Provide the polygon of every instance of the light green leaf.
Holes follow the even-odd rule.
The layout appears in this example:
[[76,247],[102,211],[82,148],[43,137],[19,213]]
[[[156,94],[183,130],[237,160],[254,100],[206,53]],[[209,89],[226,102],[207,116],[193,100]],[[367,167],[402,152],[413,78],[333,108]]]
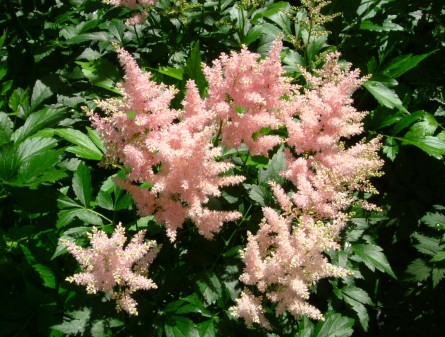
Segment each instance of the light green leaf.
[[72,185],[74,192],[77,197],[82,203],[84,206],[88,208],[92,199],[92,195],[91,176],[89,168],[82,161],[77,170],[74,174]]
[[406,108],[404,108],[402,102],[398,96],[395,91],[389,88],[381,82],[369,80],[362,85],[374,96],[374,97],[379,103],[390,109],[398,108],[397,109],[407,112]]
[[355,254],[353,257],[354,259],[364,263],[372,272],[376,268],[381,271],[386,273],[396,279],[397,278],[392,269],[386,257],[383,252],[382,248],[376,245],[372,244],[355,244],[351,246]]
[[265,207],[265,197],[267,193],[267,191],[264,187],[256,185],[247,184],[243,184],[243,185],[248,191],[249,197],[260,205]]
[[68,209],[64,209],[58,212],[58,220],[56,223],[56,228],[61,228],[69,224],[76,218],[81,220],[88,224],[95,225],[99,226],[103,224],[102,220],[96,213],[91,210],[82,208],[72,208]]
[[82,67],[82,71],[86,78],[94,85],[108,90],[118,94],[122,93],[116,89],[116,83],[120,81],[121,77],[119,72],[117,68],[109,61],[105,59],[101,58],[102,59],[96,59],[86,62],[76,61],[76,63]]
[[421,221],[430,227],[434,228],[438,230],[445,230],[445,215],[437,212],[435,213],[428,213],[424,216],[421,219]]
[[160,67],[157,71],[160,73],[168,76],[179,80],[183,80],[184,69],[180,69],[171,67]]
[[[57,129],[45,130],[45,134],[55,134],[73,144],[78,146],[69,147],[65,149],[68,152],[73,153],[84,159],[101,160],[103,156],[103,152],[98,148],[91,138],[86,135],[79,130],[71,129],[65,128],[67,129]],[[91,133],[95,137],[94,133],[88,132]],[[94,140],[97,141],[97,139]]]
[[351,306],[352,309],[356,312],[359,319],[359,321],[362,327],[365,332],[368,331],[369,321],[369,316],[366,308],[363,304],[358,301],[354,300],[354,299],[347,296],[344,296],[344,301]]
[[394,136],[398,134],[401,131],[416,121],[422,118],[426,113],[425,111],[421,110],[414,112],[411,114],[406,115],[399,121],[394,125],[394,128],[392,134]]
[[267,168],[259,170],[258,176],[258,180],[260,184],[264,184],[269,182],[274,181],[280,184],[284,183],[285,178],[280,175],[281,172],[286,169],[286,165],[284,153],[282,148],[280,148],[277,153],[273,155],[268,164]]
[[68,318],[66,318],[62,324],[55,325],[50,328],[64,333],[70,336],[75,336],[79,334],[83,336],[87,327],[89,320],[90,322],[91,309],[87,308],[81,309],[83,310],[73,311],[68,313]]

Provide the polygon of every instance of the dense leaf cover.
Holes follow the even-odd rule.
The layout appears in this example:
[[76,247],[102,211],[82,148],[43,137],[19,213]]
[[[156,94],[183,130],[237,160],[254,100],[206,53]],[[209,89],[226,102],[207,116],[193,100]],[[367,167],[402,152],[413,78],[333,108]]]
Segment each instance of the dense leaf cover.
[[[445,62],[445,1],[383,0],[336,0],[268,1],[196,0],[190,1],[2,0],[0,8],[0,336],[136,336],[197,337],[230,336],[306,337],[389,336],[438,336],[443,332],[445,272]],[[329,174],[319,168],[325,139],[307,131],[301,136],[300,129],[316,123],[320,135],[336,123],[328,113],[329,89],[343,86],[326,69],[339,51],[341,68],[352,89],[343,98],[344,114],[367,111],[358,117],[343,119],[345,128],[357,123],[357,129],[332,140],[329,150],[344,151],[362,146],[355,157],[381,149],[379,153],[385,164],[372,155],[374,171],[362,179],[351,173],[358,166],[333,161]],[[155,178],[170,183],[178,177],[164,174],[166,168],[201,152],[207,156],[199,165],[201,181],[212,178],[211,193],[196,189],[195,199],[186,199],[182,184],[164,198]],[[170,99],[155,101],[161,117],[170,119],[158,128],[142,126],[135,99],[139,82]],[[150,179],[136,174],[137,151],[142,140],[170,144],[153,154]],[[214,110],[241,124],[261,100],[268,113],[255,115],[245,127],[229,129],[204,114]],[[170,232],[166,230],[168,201],[188,211]],[[231,75],[239,68],[252,73],[239,92]],[[294,312],[285,295],[290,288],[300,293],[301,305]],[[256,269],[261,259],[264,268],[283,272],[277,280]],[[256,82],[265,97],[244,99],[244,91],[254,91]],[[218,214],[230,214],[210,230],[202,230]],[[338,183],[333,197],[317,200],[334,181]],[[174,152],[178,135],[194,140]],[[158,203],[149,207],[143,204],[152,190]],[[290,103],[298,104],[299,114],[284,114]],[[297,271],[303,273],[302,283],[287,283]],[[358,188],[368,177],[375,188]],[[321,235],[329,230],[339,223],[332,238]],[[287,247],[293,247],[288,264],[283,257]],[[199,210],[208,215],[198,229]],[[270,139],[270,143],[254,149],[259,139]],[[120,130],[129,125],[139,125],[137,132]],[[295,270],[293,257],[299,256],[302,268]],[[347,64],[361,72],[347,76]],[[280,76],[272,87],[266,85],[273,76]],[[106,137],[111,129],[122,138]],[[177,125],[188,125],[188,135]],[[148,104],[143,93],[139,104]],[[301,162],[309,167],[304,176]],[[347,195],[349,203],[338,197]]]

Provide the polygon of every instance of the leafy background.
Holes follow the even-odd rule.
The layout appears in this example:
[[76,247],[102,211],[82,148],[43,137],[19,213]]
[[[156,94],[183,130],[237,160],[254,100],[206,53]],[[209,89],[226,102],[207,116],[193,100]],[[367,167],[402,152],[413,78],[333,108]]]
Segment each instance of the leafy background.
[[[383,0],[334,1],[322,9],[323,16],[340,13],[331,20],[317,22],[317,16],[299,2],[257,1],[257,8],[247,1],[159,1],[143,25],[127,26],[123,22],[133,14],[131,10],[104,5],[98,0],[5,0],[0,3],[0,296],[0,336],[164,336],[171,337],[254,336],[337,337],[352,336],[439,336],[444,327],[445,221],[444,123],[445,105],[445,1]],[[162,228],[150,217],[138,218],[131,198],[112,182],[112,176],[122,174],[117,168],[105,168],[99,165],[104,152],[102,143],[90,126],[82,107],[95,108],[95,99],[116,96],[115,84],[122,78],[112,43],[118,43],[134,54],[142,67],[152,72],[157,81],[176,85],[181,91],[189,78],[195,79],[202,95],[207,91],[200,62],[209,63],[221,53],[240,49],[242,45],[264,54],[277,34],[283,34],[285,49],[282,56],[288,75],[301,83],[300,68],[317,69],[322,53],[338,49],[344,59],[370,77],[354,98],[357,108],[370,111],[365,125],[367,136],[382,136],[385,175],[375,181],[381,194],[372,198],[383,210],[371,213],[358,210],[344,234],[344,248],[330,256],[333,261],[352,270],[353,276],[340,280],[324,280],[316,286],[311,301],[326,313],[326,321],[316,322],[303,317],[299,322],[286,315],[278,318],[268,313],[275,332],[246,328],[243,323],[232,318],[228,311],[240,291],[239,277],[242,267],[238,252],[245,243],[242,233],[257,228],[262,207],[271,197],[266,184],[283,164],[283,157],[277,152],[269,161],[240,152],[231,158],[249,175],[244,188],[228,190],[216,208],[236,204],[244,217],[236,229],[225,226],[212,242],[202,238],[187,223],[174,246],[168,241]],[[138,294],[140,315],[136,318],[116,313],[112,302],[99,296],[87,296],[85,290],[64,280],[78,268],[59,241],[60,237],[86,244],[86,234],[95,225],[109,232],[118,221],[125,223],[129,232],[145,228],[164,247],[150,270],[159,290]],[[173,104],[182,102],[180,93]]]

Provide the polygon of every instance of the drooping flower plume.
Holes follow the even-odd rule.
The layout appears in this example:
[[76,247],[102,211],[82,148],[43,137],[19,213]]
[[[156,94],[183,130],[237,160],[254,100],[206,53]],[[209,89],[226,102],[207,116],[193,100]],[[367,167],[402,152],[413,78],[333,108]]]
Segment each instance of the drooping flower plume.
[[87,292],[93,295],[99,291],[109,293],[116,301],[118,310],[124,310],[133,315],[137,315],[137,302],[130,296],[139,289],[146,290],[158,287],[148,276],[148,269],[157,254],[159,249],[155,241],[144,241],[145,231],[139,231],[124,248],[127,239],[124,228],[119,224],[110,238],[103,231],[93,228],[93,232],[88,234],[91,247],[85,248],[78,246],[73,242],[66,240],[61,240],[79,263],[82,271],[66,279],[71,282],[86,286]]

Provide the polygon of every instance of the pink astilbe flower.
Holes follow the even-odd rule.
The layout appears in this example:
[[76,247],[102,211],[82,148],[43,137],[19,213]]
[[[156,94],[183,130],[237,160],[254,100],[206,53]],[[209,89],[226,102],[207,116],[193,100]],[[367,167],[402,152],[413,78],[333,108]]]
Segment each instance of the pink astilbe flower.
[[218,160],[222,153],[222,149],[214,146],[212,141],[216,132],[214,124],[215,114],[208,111],[193,81],[187,82],[187,92],[183,102],[184,110],[175,110],[168,107],[176,91],[172,88],[157,84],[150,80],[150,74],[143,73],[131,56],[122,49],[118,49],[119,59],[125,71],[125,80],[120,86],[123,93],[123,99],[111,99],[97,103],[105,112],[107,116],[101,117],[97,114],[91,114],[93,124],[105,142],[108,160],[115,163],[120,163],[129,169],[126,179],[117,179],[116,182],[133,196],[141,215],[155,214],[157,220],[165,225],[170,239],[175,240],[176,230],[181,227],[186,219],[192,219],[201,234],[208,238],[218,231],[224,222],[236,220],[242,215],[238,212],[212,211],[206,208],[210,196],[219,197],[221,187],[237,184],[243,181],[244,177],[226,174],[235,166],[231,163]]
[[266,328],[270,326],[265,318],[258,320],[258,313],[262,312],[261,302],[266,299],[277,305],[275,314],[279,315],[287,311],[297,318],[303,315],[316,319],[322,319],[322,314],[318,309],[308,303],[309,293],[309,287],[314,284],[320,279],[328,277],[339,277],[347,275],[347,270],[335,266],[329,263],[323,252],[329,249],[338,249],[337,238],[338,226],[315,221],[308,216],[302,216],[298,220],[278,215],[273,209],[266,207],[262,209],[265,217],[256,235],[248,234],[248,243],[243,252],[243,257],[245,264],[244,272],[240,278],[243,283],[254,288],[261,296],[254,297],[257,309],[253,310],[246,310],[245,300],[252,298],[252,293],[244,290],[236,305],[231,309],[235,316],[244,318],[248,326],[253,322],[259,323]]
[[281,65],[280,54],[282,47],[282,41],[277,39],[273,44],[268,57],[258,62],[259,54],[249,52],[245,46],[240,53],[232,52],[230,56],[224,54],[214,61],[212,67],[204,67],[204,72],[209,85],[209,94],[205,105],[211,110],[217,113],[219,120],[222,124],[222,144],[228,147],[237,148],[243,141],[248,147],[252,154],[267,155],[267,151],[282,143],[282,139],[278,136],[272,135],[258,135],[263,128],[277,129],[281,125],[278,117],[283,106],[286,102],[280,98],[288,93],[291,87],[288,80],[283,76],[284,72]]
[[[94,294],[100,291],[110,293],[117,302],[117,310],[124,310],[133,315],[137,315],[137,302],[130,296],[137,290],[147,290],[158,287],[148,276],[148,268],[157,254],[159,249],[155,241],[144,241],[145,231],[138,232],[124,248],[126,240],[124,228],[119,224],[110,239],[103,231],[93,228],[93,232],[88,234],[90,240],[91,248],[85,248],[78,246],[73,242],[66,240],[62,240],[68,250],[80,264],[82,271],[66,279],[69,281],[77,284],[86,286],[88,293]],[[114,289],[119,285],[119,290]]]
[[337,54],[330,54],[325,65],[316,75],[304,74],[311,87],[300,94],[295,87],[290,87],[286,99],[282,101],[279,115],[289,134],[285,142],[286,169],[280,174],[295,185],[289,193],[275,183],[271,183],[272,190],[282,210],[281,216],[270,208],[263,208],[264,218],[257,233],[248,235],[248,243],[243,252],[245,267],[240,279],[246,286],[237,305],[232,308],[235,316],[244,318],[246,324],[258,323],[266,328],[270,327],[269,323],[259,319],[259,313],[263,313],[262,303],[266,301],[277,304],[275,311],[278,316],[287,311],[297,318],[303,315],[316,319],[322,319],[323,315],[318,309],[308,303],[310,286],[325,277],[341,277],[347,275],[347,270],[331,265],[325,255],[325,251],[339,249],[339,235],[348,221],[348,208],[356,204],[369,209],[376,209],[374,205],[358,199],[357,192],[377,193],[369,179],[379,175],[383,163],[378,154],[380,147],[379,138],[368,142],[362,141],[348,146],[349,139],[362,133],[362,121],[366,114],[351,107],[351,94],[365,81],[359,77],[359,72],[340,67]]

